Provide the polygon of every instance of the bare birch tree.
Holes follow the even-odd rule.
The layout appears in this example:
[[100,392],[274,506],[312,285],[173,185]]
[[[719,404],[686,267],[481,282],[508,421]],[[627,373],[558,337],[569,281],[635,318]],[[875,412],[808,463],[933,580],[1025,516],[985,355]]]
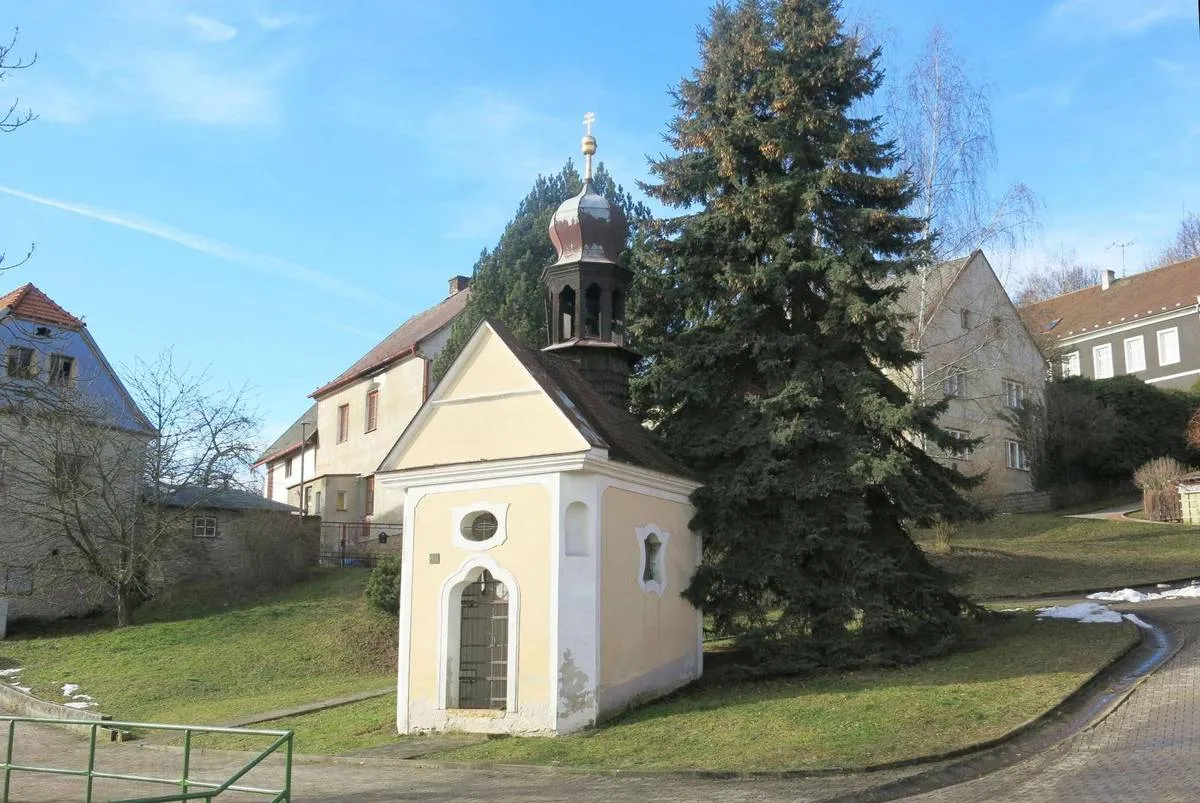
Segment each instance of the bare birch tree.
[[[7,395],[0,437],[5,463],[0,518],[18,524],[25,551],[38,556],[42,575],[57,575],[64,583],[83,578],[101,586],[115,607],[118,626],[129,625],[136,607],[151,594],[153,578],[160,573],[160,560],[182,532],[192,509],[205,506],[206,492],[225,488],[247,469],[253,458],[258,422],[249,407],[245,391],[212,391],[206,375],[177,367],[168,351],[151,363],[138,361],[129,373],[128,387],[141,414],[119,399],[103,392],[98,382],[60,383],[31,380],[4,385]],[[184,505],[176,503],[176,492],[185,486],[191,490]]]
[[1047,262],[1026,276],[1015,300],[1019,307],[1031,304],[1056,296],[1077,291],[1097,284],[1100,269],[1093,265],[1086,265],[1081,262],[1074,250],[1061,252],[1057,260]]

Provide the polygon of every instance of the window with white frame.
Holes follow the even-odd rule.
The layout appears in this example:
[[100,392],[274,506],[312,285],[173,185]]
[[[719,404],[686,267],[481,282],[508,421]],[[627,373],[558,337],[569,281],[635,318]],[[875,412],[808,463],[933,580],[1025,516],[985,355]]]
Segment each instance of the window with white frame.
[[71,385],[74,375],[74,358],[63,354],[55,353],[50,356],[49,373],[48,382],[53,385],[66,386]]
[[1094,378],[1099,379],[1111,378],[1113,374],[1112,348],[1111,344],[1105,344],[1093,347]]
[[1018,409],[1023,405],[1025,392],[1025,384],[1016,381],[1006,379],[1002,381],[1002,389],[1005,406],[1014,409]]
[[670,533],[652,523],[634,529],[639,548],[639,562],[637,580],[644,593],[657,595],[661,597],[666,589],[667,582],[666,565],[666,556]]
[[1125,372],[1128,373],[1144,370],[1146,366],[1143,336],[1139,336],[1124,339]]
[[1011,469],[1022,470],[1029,470],[1028,458],[1024,447],[1021,442],[1013,440],[1005,440],[1006,452],[1006,466]]
[[967,389],[966,373],[958,369],[953,369],[946,377],[943,381],[943,394],[948,397],[962,397],[966,395]]
[[204,538],[212,538],[217,536],[217,520],[215,516],[209,515],[194,515],[192,522],[192,533],[193,537]]
[[1181,361],[1178,327],[1157,331],[1158,359],[1158,365],[1163,366],[1177,363]]
[[454,529],[451,534],[451,541],[459,548],[474,551],[480,551],[490,549],[503,543],[507,539],[506,520],[508,507],[507,503],[478,502],[471,505],[453,508],[451,512]]
[[336,491],[335,500],[336,511],[343,512],[347,510],[347,491],[343,490]]
[[1078,351],[1074,351],[1065,355],[1062,360],[1062,375],[1064,378],[1074,376],[1078,376],[1081,374],[1080,363],[1080,355]]
[[284,478],[290,478],[293,473],[293,458],[289,457],[284,460]]
[[7,357],[6,372],[9,377],[28,379],[36,378],[37,370],[34,349],[26,347],[14,346],[8,348]]

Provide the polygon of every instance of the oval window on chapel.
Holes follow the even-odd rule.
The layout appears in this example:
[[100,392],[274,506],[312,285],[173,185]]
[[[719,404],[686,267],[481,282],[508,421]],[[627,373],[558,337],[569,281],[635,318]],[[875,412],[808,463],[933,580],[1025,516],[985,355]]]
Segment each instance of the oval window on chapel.
[[497,518],[489,511],[479,511],[464,518],[461,527],[461,534],[465,539],[476,542],[487,541],[496,534],[498,527]]

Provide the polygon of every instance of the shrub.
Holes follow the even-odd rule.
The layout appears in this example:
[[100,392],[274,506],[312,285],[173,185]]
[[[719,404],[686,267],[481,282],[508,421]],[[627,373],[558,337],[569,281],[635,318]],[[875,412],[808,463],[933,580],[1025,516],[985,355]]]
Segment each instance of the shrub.
[[388,555],[381,558],[371,573],[365,589],[365,596],[370,606],[393,617],[398,617],[399,597],[401,577],[401,560],[399,555]]
[[1160,457],[1145,463],[1136,470],[1133,477],[1135,486],[1139,489],[1145,491],[1159,491],[1168,489],[1173,487],[1176,480],[1191,470],[1173,457]]
[[1179,478],[1190,472],[1189,468],[1175,459],[1168,457],[1160,457],[1141,465],[1134,474],[1134,484],[1143,491],[1143,509],[1149,519],[1155,521],[1179,521],[1182,517],[1182,509],[1176,483]]

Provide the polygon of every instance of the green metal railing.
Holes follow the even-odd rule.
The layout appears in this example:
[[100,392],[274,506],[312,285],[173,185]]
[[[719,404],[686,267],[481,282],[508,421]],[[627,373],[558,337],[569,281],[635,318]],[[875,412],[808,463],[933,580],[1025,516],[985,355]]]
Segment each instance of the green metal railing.
[[[90,721],[0,716],[0,726],[8,731],[3,765],[3,784],[0,803],[9,803],[12,775],[19,772],[86,778],[85,803],[94,803],[93,788],[96,779],[114,780],[176,786],[180,791],[165,795],[124,799],[112,803],[168,803],[193,800],[212,801],[226,791],[266,796],[273,803],[290,803],[293,754],[293,731],[288,731],[101,721]],[[179,778],[164,778],[99,771],[95,769],[97,734],[100,729],[170,731],[183,732],[182,766]],[[90,727],[86,769],[66,769],[14,764],[13,759],[18,723],[62,725]],[[243,765],[221,784],[189,778],[193,734],[229,734],[274,737],[273,743]],[[236,783],[276,751],[282,751],[285,762],[282,788],[265,788],[241,785]]]

